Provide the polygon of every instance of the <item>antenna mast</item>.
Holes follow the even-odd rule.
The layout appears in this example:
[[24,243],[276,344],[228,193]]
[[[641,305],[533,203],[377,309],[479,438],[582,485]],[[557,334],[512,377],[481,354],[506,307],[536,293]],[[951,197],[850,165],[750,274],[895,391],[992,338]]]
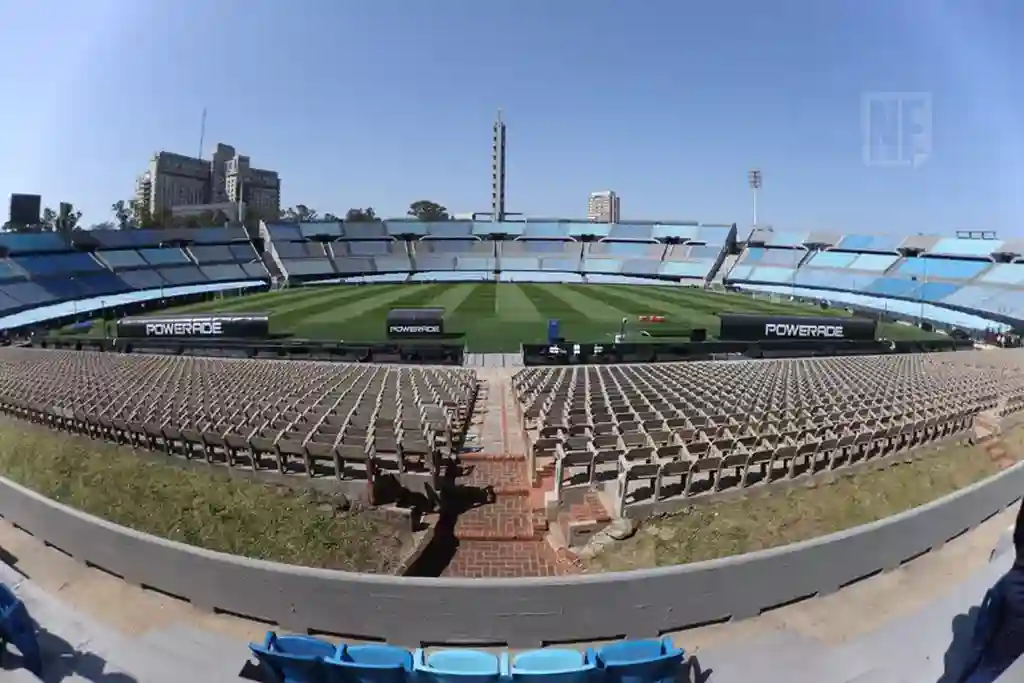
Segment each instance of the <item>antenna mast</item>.
[[203,149],[205,138],[205,131],[207,115],[207,109],[204,107],[202,111],[198,153],[197,158],[202,159],[203,157]]

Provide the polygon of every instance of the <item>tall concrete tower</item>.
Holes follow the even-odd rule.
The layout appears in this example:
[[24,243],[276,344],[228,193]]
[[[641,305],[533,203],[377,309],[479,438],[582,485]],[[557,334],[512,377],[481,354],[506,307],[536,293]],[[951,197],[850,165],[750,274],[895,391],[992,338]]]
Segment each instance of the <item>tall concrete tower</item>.
[[492,148],[492,203],[491,212],[493,221],[503,221],[505,217],[506,199],[506,127],[502,119],[502,113],[499,109],[496,121],[493,125]]

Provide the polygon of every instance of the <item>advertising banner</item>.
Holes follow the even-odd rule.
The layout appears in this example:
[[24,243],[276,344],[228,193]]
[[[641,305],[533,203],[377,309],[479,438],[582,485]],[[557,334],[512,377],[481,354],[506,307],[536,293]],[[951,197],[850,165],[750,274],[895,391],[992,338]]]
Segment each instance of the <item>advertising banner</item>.
[[388,339],[400,339],[442,337],[444,334],[444,308],[402,308],[389,311],[386,321],[386,331]]
[[125,338],[218,338],[241,339],[261,339],[269,337],[269,316],[265,314],[240,313],[242,314],[219,315],[133,316],[117,320],[117,336]]
[[824,342],[831,341],[862,341],[876,339],[876,321],[864,318],[824,317],[806,316],[777,316],[750,314],[720,314],[721,328],[719,338],[724,341],[759,341],[816,340]]

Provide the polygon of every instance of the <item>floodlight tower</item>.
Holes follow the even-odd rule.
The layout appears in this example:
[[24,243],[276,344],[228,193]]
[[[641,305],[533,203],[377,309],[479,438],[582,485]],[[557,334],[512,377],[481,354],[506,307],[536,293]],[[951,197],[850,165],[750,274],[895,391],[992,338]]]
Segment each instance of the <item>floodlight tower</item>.
[[506,126],[503,120],[503,112],[499,109],[497,116],[492,129],[492,198],[491,217],[492,221],[504,221],[506,214],[505,210],[506,198]]
[[757,228],[758,224],[758,197],[759,191],[762,185],[762,172],[758,169],[753,169],[748,172],[748,180],[752,195],[752,227]]

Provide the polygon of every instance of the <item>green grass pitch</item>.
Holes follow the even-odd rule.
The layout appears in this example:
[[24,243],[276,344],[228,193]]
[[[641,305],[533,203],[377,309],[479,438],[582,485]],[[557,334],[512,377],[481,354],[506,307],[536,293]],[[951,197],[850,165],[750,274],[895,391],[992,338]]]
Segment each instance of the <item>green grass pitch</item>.
[[[665,341],[665,336],[648,338],[638,334],[641,329],[670,331],[677,338],[696,328],[704,328],[712,338],[718,334],[718,313],[731,312],[806,315],[847,315],[843,310],[822,311],[819,307],[795,303],[774,303],[740,294],[711,292],[699,289],[674,286],[633,285],[473,283],[326,285],[232,297],[168,309],[167,313],[269,312],[272,333],[301,338],[351,342],[384,341],[386,315],[391,308],[440,307],[446,311],[445,330],[454,342],[464,341],[470,352],[518,352],[521,343],[546,343],[548,319],[560,319],[563,338],[576,342],[611,342],[624,316],[630,319],[630,341]],[[883,324],[882,335],[893,340],[933,336],[906,325]],[[637,322],[638,315],[665,315],[666,323],[645,325]]]

